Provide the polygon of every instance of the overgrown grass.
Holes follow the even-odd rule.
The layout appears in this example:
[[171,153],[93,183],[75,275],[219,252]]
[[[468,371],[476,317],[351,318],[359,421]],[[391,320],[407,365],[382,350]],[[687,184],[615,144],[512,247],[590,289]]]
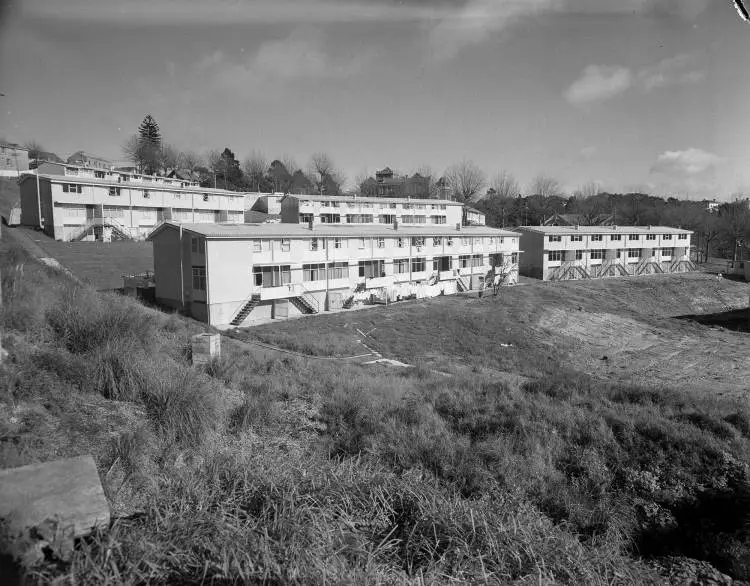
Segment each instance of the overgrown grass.
[[[94,452],[112,508],[138,513],[116,520],[109,530],[81,543],[70,562],[33,570],[39,581],[58,579],[85,583],[324,583],[505,583],[624,584],[657,582],[638,555],[688,555],[709,561],[736,578],[748,579],[750,499],[747,478],[750,411],[742,403],[702,399],[679,390],[607,384],[563,367],[562,357],[522,338],[523,325],[491,330],[483,303],[475,303],[472,318],[433,314],[416,305],[410,312],[425,313],[411,324],[381,323],[370,336],[383,343],[389,328],[416,343],[431,328],[445,352],[478,353],[507,370],[531,374],[533,361],[552,360],[542,373],[521,384],[509,384],[475,371],[443,376],[419,359],[419,368],[395,370],[297,358],[258,359],[248,348],[224,338],[222,358],[201,369],[190,366],[186,349],[196,326],[177,316],[163,316],[117,296],[96,294],[14,252],[0,256],[4,280],[2,318],[10,360],[0,368],[0,467],[58,457],[60,442]],[[344,337],[310,342],[313,348],[338,353]],[[486,341],[490,331],[515,345],[500,352]],[[411,351],[417,360],[425,353],[424,345]],[[85,408],[89,419],[76,415]]]

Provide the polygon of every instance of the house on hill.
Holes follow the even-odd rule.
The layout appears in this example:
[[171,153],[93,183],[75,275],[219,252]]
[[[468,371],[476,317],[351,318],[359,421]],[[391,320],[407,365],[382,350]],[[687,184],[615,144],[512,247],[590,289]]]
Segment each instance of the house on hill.
[[29,164],[28,149],[13,143],[7,143],[5,144],[0,144],[0,177],[18,177],[24,171],[29,170]]
[[555,212],[551,217],[544,221],[543,225],[548,226],[609,226],[614,224],[614,217],[610,214],[599,214],[593,217],[582,214],[562,214]]
[[107,170],[111,170],[114,165],[112,161],[80,150],[68,157],[66,163],[83,167]]

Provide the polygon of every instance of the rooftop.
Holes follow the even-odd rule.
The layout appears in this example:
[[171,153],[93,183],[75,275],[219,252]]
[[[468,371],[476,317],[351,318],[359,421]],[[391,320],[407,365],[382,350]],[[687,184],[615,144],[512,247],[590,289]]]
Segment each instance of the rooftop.
[[440,204],[460,206],[463,205],[459,202],[448,200],[429,199],[415,198],[395,198],[375,197],[343,196],[329,196],[313,194],[287,194],[287,197],[292,197],[306,201],[334,201],[350,203],[379,203],[386,204],[395,203]]
[[586,234],[638,234],[661,233],[684,234],[692,234],[692,231],[678,228],[663,226],[558,226],[520,226],[515,229],[530,232],[535,232],[547,235]]
[[183,230],[209,238],[224,239],[281,238],[332,237],[392,236],[451,236],[455,237],[492,236],[519,237],[518,233],[510,231],[480,226],[472,227],[461,227],[460,231],[454,227],[442,226],[416,227],[400,225],[396,230],[391,224],[363,225],[356,226],[329,224],[315,225],[312,231],[306,224],[283,223],[243,224],[207,224],[164,222],[155,229],[148,238],[152,238],[158,231],[169,228],[179,229],[181,225]]
[[119,187],[128,189],[133,188],[145,188],[153,190],[174,191],[193,193],[205,193],[219,195],[239,197],[245,197],[246,192],[237,192],[218,189],[193,186],[184,187],[162,182],[119,182],[113,179],[99,179],[91,177],[70,176],[42,174],[31,171],[27,172],[22,172],[19,183],[23,183],[26,180],[37,176],[42,179],[47,179],[55,183],[71,183],[93,185],[100,185],[110,187]]

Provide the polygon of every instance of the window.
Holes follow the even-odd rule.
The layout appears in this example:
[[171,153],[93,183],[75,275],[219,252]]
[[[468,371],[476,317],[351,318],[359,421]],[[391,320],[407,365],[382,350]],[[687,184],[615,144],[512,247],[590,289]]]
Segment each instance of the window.
[[581,242],[583,239],[582,235],[578,234],[579,235],[571,235],[571,238],[570,238],[572,242]]
[[469,246],[471,243],[471,239],[467,237],[461,237],[461,245],[464,246]]
[[614,234],[610,235],[610,240],[613,241],[620,241],[621,239],[621,235],[619,234]]
[[205,193],[202,196],[203,203],[204,202],[208,202],[210,198],[209,194]]
[[661,256],[664,257],[672,257],[673,253],[673,249],[671,248],[665,248],[661,250]]
[[422,247],[425,245],[424,238],[425,237],[412,237],[412,246],[417,247]]
[[480,267],[484,264],[483,261],[483,255],[479,254],[480,255],[473,255],[471,261],[472,259],[472,266],[475,267]]
[[320,219],[322,223],[341,223],[341,216],[338,214],[321,214]]
[[442,216],[435,215],[431,216],[431,222],[434,224],[446,224],[447,220],[446,216]]
[[433,237],[433,246],[442,246],[442,237]]
[[94,177],[100,179],[104,179],[105,177],[105,173],[102,171],[95,171],[94,173]]
[[663,240],[670,240],[672,239],[672,235],[670,234],[665,234],[662,236]]
[[192,266],[192,286],[193,290],[206,291],[206,271],[205,267],[200,267]]
[[349,269],[348,262],[334,262],[328,264],[328,278],[333,280],[334,279],[344,279],[349,277]]
[[397,204],[393,203],[390,203],[388,207],[390,208],[388,209],[395,209],[397,208]]
[[366,245],[366,239],[364,238],[359,238],[358,241],[358,248],[361,249],[365,249]]
[[68,193],[78,193],[78,194],[82,193],[82,186],[79,184],[62,184],[63,192]]
[[628,258],[640,258],[640,250],[638,249],[629,249],[628,252]]
[[412,272],[422,272],[426,271],[426,258],[412,258]]
[[192,252],[198,254],[205,254],[205,241],[203,238],[193,237],[191,239],[191,244]]
[[347,214],[346,219],[347,217],[347,223],[353,224],[364,223],[373,223],[373,214]]
[[402,215],[402,223],[413,223],[413,220],[414,216],[410,215]]
[[602,241],[603,239],[603,235],[599,234],[594,234],[592,235],[591,236],[591,241]]
[[652,249],[651,252],[651,257],[656,257],[658,252],[659,252],[659,249]]
[[262,240],[253,240],[253,252],[262,252]]
[[446,246],[450,247],[453,246],[453,237],[447,237],[446,240]]
[[629,234],[628,236],[628,240],[631,241],[635,241],[640,239],[640,235],[638,234]]
[[291,281],[291,275],[290,266],[255,266],[253,269],[254,282],[255,286],[264,287],[276,287],[289,284]]
[[377,248],[384,248],[385,246],[385,238],[383,237],[378,237],[377,240]]
[[482,242],[482,239],[478,237],[474,238],[474,245],[477,246],[481,246]]
[[562,259],[562,251],[549,251],[548,254],[548,261],[552,262],[561,261]]
[[656,240],[656,235],[654,234],[648,234],[646,235],[646,239],[647,241],[652,240],[650,241]]
[[402,205],[403,210],[404,209],[411,209],[411,205],[407,203],[406,203]]
[[289,252],[290,250],[290,239],[281,239],[281,251],[284,252]]
[[579,250],[581,249],[575,251],[575,259],[578,260],[583,260],[583,250]]
[[150,191],[148,190],[143,190],[143,198],[146,199],[150,198]]
[[332,202],[329,203],[331,203],[331,207],[338,208],[340,204],[336,201]]
[[459,258],[459,267],[462,268],[467,268],[471,266],[471,260],[470,262],[471,257],[468,255],[460,255]]
[[397,240],[397,247],[400,248],[404,248],[405,246],[405,239],[402,237],[398,237]]
[[593,260],[602,260],[604,257],[604,250],[602,249],[592,249],[590,253],[590,259]]
[[303,281],[307,282],[310,281],[314,281],[325,280],[325,271],[326,267],[325,263],[320,263],[316,264],[303,264]]
[[384,215],[380,215],[379,218],[379,223],[384,224],[393,224],[396,220],[396,215],[386,214]]
[[402,274],[409,273],[409,259],[394,259],[394,272],[397,274]]
[[310,241],[310,249],[311,251],[315,251],[319,250],[320,246],[319,238],[315,237],[317,238],[312,238]]
[[561,242],[562,238],[560,235],[552,235],[548,236],[548,242]]
[[678,237],[679,240],[686,240],[687,238],[687,234],[679,234]]
[[367,261],[359,261],[358,265],[359,277],[374,278],[385,276],[384,268],[385,264],[385,260],[369,260]]
[[300,213],[299,216],[299,222],[302,223],[307,224],[313,221],[314,217],[312,213]]
[[110,197],[111,196],[120,196],[121,194],[121,189],[118,187],[109,187],[108,192]]
[[334,240],[334,247],[335,249],[339,249],[342,248],[342,238],[340,237],[335,237]]

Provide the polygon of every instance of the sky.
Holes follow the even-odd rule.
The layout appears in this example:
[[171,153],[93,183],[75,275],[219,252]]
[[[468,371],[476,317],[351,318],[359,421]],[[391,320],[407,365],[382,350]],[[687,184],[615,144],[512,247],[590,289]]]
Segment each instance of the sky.
[[0,138],[19,143],[34,139],[61,157],[82,150],[120,161],[123,144],[148,113],[159,122],[163,139],[186,151],[229,147],[240,160],[259,149],[271,160],[287,155],[304,167],[314,152],[327,152],[350,179],[387,166],[406,174],[428,165],[437,175],[454,162],[471,159],[491,178],[502,170],[512,173],[524,187],[539,173],[555,177],[569,192],[592,180],[608,191],[642,190],[665,197],[730,199],[736,192],[750,192],[750,24],[741,20],[731,0],[7,0],[0,4]]

